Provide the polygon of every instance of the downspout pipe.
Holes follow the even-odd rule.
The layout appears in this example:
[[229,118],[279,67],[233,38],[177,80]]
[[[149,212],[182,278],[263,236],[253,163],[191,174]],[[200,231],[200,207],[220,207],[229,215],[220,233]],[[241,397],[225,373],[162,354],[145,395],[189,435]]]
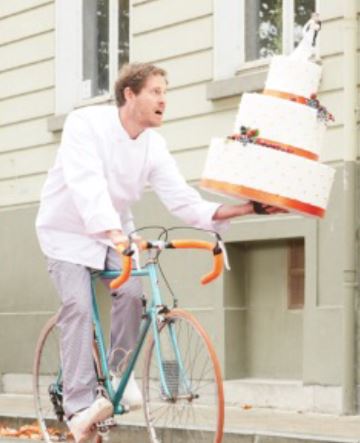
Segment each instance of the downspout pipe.
[[344,114],[344,135],[343,182],[344,243],[343,266],[343,362],[342,385],[342,414],[356,414],[357,405],[356,356],[356,298],[357,284],[356,261],[356,177],[357,139],[357,82],[358,78],[357,63],[357,0],[344,0],[344,61],[343,66],[344,100],[343,106]]

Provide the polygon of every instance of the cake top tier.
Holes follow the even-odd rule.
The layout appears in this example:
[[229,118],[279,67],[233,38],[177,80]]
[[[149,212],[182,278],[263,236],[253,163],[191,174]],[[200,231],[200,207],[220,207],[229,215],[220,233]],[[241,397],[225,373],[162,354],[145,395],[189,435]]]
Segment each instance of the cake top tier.
[[317,50],[318,36],[321,29],[321,22],[320,17],[318,13],[314,12],[311,17],[308,21],[304,26],[302,32],[302,38],[298,45],[292,53],[290,57],[297,60],[307,61],[310,60],[317,60]]
[[309,98],[318,91],[321,75],[321,67],[313,62],[317,57],[318,50],[317,49],[318,37],[321,27],[321,21],[318,13],[314,12],[309,20],[304,26],[302,32],[302,39],[292,53],[288,56],[282,56],[274,57],[271,63],[269,73],[264,90],[277,91],[306,98]]
[[310,98],[312,94],[316,94],[319,88],[321,73],[321,67],[315,63],[308,61],[299,60],[291,58],[291,56],[276,56],[272,58],[267,79],[265,85],[265,90],[276,91],[307,98]]

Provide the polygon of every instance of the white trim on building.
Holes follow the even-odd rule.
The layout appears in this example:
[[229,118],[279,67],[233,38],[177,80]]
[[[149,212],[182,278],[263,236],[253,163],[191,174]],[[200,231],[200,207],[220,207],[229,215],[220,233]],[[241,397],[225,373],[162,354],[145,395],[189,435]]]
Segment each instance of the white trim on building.
[[82,12],[84,0],[55,0],[56,28],[56,63],[55,70],[56,74],[55,97],[55,114],[58,115],[66,114],[76,107],[103,102],[111,99],[113,95],[111,91],[113,85],[118,71],[117,45],[119,32],[118,26],[119,8],[119,4],[118,0],[109,0],[109,86],[110,92],[93,97],[91,95],[90,80],[83,80],[83,16]]

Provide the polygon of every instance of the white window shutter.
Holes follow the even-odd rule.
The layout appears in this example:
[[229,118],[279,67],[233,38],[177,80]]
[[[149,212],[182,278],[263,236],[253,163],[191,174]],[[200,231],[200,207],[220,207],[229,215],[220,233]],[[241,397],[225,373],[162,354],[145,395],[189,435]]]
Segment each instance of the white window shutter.
[[244,44],[243,40],[244,26],[243,20],[244,0],[214,0],[214,79],[228,78],[234,76],[244,58]]
[[55,101],[56,99],[55,110],[55,114],[65,114],[69,112],[73,109],[79,98],[79,88],[81,76],[82,43],[81,38],[81,0],[56,0],[55,9],[56,13],[55,32]]

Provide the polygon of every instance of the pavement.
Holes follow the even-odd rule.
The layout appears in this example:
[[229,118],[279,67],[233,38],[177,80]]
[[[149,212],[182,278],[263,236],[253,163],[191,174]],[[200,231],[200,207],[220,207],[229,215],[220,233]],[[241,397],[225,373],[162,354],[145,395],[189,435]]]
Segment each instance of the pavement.
[[[360,443],[360,416],[345,416],[282,411],[273,409],[255,408],[227,407],[225,417],[225,434],[223,443],[239,442],[244,443],[308,443],[323,442],[346,443]],[[34,423],[35,417],[32,395],[8,394],[0,394],[0,425],[19,426],[26,423]],[[124,443],[142,443],[148,441],[142,410],[132,412],[120,417],[118,429],[119,438],[115,440]],[[0,438],[0,443],[16,442],[20,439],[7,438]],[[38,440],[31,440],[36,443]]]

